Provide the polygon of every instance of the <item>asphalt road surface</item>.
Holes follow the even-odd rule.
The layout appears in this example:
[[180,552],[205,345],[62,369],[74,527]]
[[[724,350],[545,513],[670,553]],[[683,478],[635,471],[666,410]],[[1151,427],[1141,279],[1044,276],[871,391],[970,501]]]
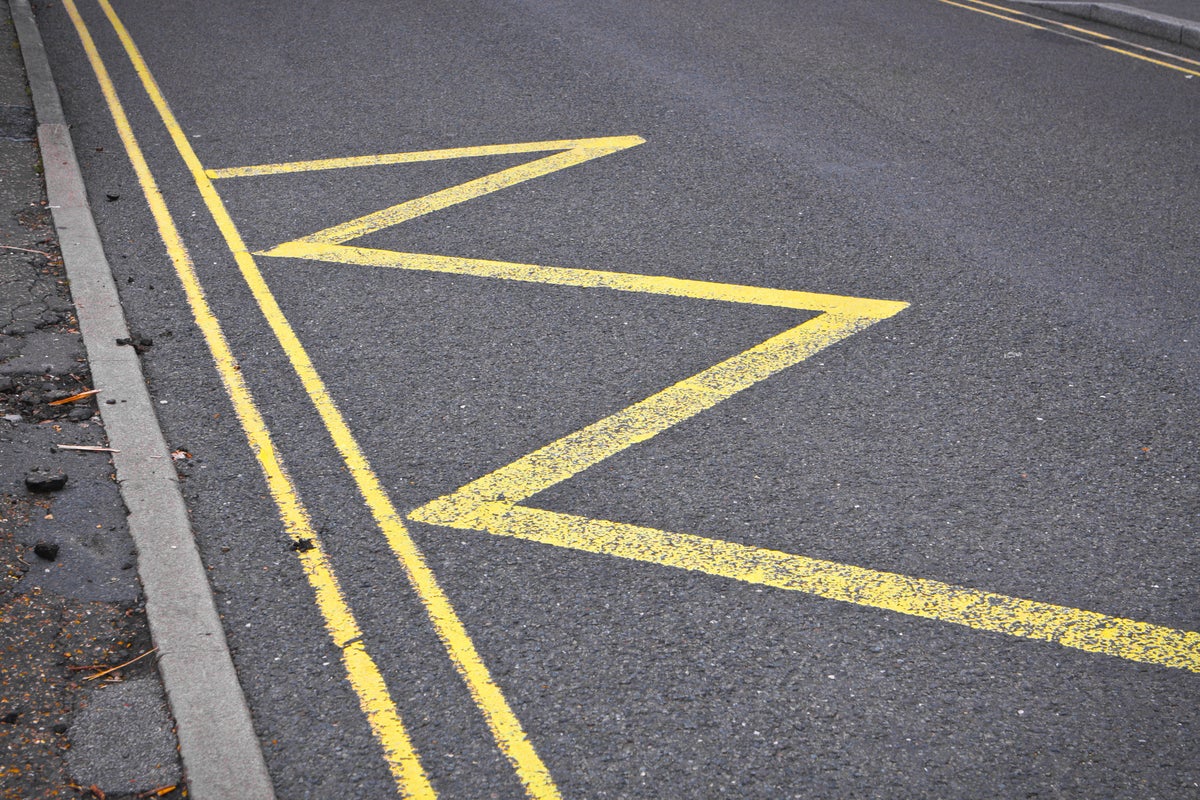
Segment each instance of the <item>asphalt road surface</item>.
[[134,329],[153,340],[144,359],[272,777],[280,798],[493,797],[867,798],[1194,797],[1200,792],[1197,432],[1200,428],[1200,64],[1023,20],[975,0],[751,0],[739,3],[518,0],[386,3],[70,0],[36,5],[103,237]]

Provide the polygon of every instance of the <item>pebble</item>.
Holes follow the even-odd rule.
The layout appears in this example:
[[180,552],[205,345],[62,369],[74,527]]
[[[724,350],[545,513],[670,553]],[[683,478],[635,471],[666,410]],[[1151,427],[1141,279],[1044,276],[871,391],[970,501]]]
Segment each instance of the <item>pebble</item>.
[[50,492],[60,490],[65,487],[69,476],[61,470],[52,473],[42,468],[37,468],[27,473],[25,480],[26,487],[33,492]]
[[59,545],[55,543],[40,541],[34,546],[34,552],[39,558],[52,562],[56,560],[59,552]]

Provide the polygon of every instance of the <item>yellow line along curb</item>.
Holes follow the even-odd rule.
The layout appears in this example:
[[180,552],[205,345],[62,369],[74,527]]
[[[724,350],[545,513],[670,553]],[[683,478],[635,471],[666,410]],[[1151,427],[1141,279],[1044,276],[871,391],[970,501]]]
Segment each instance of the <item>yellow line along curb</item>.
[[[1198,61],[1123,40],[1092,30],[1043,18],[1026,12],[978,0],[964,0],[960,3],[953,0],[937,0],[945,4],[985,15],[993,18],[1056,34],[1118,54],[1193,76],[1200,76],[1200,72],[1181,64],[1200,65]],[[1133,51],[1141,50],[1180,62],[1174,63]],[[1104,42],[1119,42],[1122,46],[1111,45]]]
[[343,666],[401,792],[412,799],[436,797],[379,670],[360,640],[361,632],[343,594],[307,512],[275,448],[269,432],[196,275],[193,262],[164,201],[115,90],[108,71],[73,0],[64,0],[64,5],[77,30],[177,274],[249,444],[258,461],[287,532],[294,541],[306,540],[314,546],[297,552],[329,634],[342,655]]
[[[512,765],[530,798],[549,799],[560,797],[555,783],[488,669],[449,600],[391,502],[294,331],[271,292],[198,157],[184,133],[133,40],[108,0],[98,0],[124,47],[150,99],[189,170],[246,283],[317,410],[382,533],[407,574],[410,584],[423,604],[434,629],[490,729],[498,747]],[[369,693],[359,699],[375,697]]]

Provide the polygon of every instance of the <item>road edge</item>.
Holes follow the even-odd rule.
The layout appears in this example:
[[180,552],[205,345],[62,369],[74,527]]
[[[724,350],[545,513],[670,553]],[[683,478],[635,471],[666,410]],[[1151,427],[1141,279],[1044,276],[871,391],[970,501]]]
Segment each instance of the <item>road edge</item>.
[[1200,23],[1141,9],[1118,3],[1096,2],[1065,2],[1061,0],[1013,0],[1021,5],[1031,6],[1101,23],[1200,50]]
[[189,793],[199,800],[274,800],[274,792],[193,534],[172,461],[152,404],[136,351],[115,341],[131,336],[91,210],[43,42],[28,0],[9,0],[38,120],[37,134],[48,197],[93,378],[105,401],[99,406],[113,454],[117,478],[128,513],[128,526],[136,547],[151,636],[158,651],[158,665],[173,716]]

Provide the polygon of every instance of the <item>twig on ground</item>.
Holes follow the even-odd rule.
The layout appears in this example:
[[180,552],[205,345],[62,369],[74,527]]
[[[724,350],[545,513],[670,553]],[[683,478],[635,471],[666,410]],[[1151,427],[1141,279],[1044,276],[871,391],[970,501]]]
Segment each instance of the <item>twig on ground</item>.
[[54,258],[52,254],[43,251],[15,246],[7,245],[0,245],[0,248],[24,252],[41,255],[49,259]]
[[86,677],[82,680],[89,681],[94,680],[116,671],[122,668],[130,665],[148,656],[157,651],[157,646],[148,651],[122,664],[110,668],[104,671]]
[[49,402],[48,405],[53,406],[64,405],[99,393],[100,389],[90,389],[67,397]]

